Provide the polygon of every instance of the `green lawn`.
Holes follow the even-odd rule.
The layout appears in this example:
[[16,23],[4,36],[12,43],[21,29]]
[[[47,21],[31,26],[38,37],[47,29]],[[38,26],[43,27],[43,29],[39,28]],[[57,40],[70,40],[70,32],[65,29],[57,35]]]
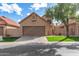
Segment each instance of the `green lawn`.
[[15,37],[2,37],[4,38],[0,38],[1,39],[3,40],[1,41],[0,42],[13,42],[17,40],[19,38]]
[[51,42],[61,42],[59,41],[68,42],[73,42],[77,41],[78,42],[79,41],[79,37],[72,37],[60,36],[47,36],[48,41]]

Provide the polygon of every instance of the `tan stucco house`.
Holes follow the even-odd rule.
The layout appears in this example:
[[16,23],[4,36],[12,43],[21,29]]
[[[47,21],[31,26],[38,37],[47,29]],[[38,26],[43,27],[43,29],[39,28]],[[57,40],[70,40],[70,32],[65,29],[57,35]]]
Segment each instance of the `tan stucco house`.
[[21,21],[19,23],[21,27],[21,31],[23,36],[30,36],[28,35],[33,36],[39,36],[48,35],[52,35],[53,34],[53,30],[54,30],[53,24],[49,24],[51,23],[49,22],[42,17],[41,17],[35,13],[34,12],[32,13],[27,17],[26,17]]
[[5,36],[13,37],[17,37],[21,36],[21,34],[20,25],[15,22],[12,20],[6,17],[2,16],[0,16],[0,36],[7,37]]
[[[68,26],[69,24],[69,35],[79,36],[79,21],[76,21],[74,17],[73,19],[70,19],[69,22]],[[56,25],[54,30],[55,34],[53,35],[66,35],[66,29],[64,25],[65,24],[61,24],[57,26]]]

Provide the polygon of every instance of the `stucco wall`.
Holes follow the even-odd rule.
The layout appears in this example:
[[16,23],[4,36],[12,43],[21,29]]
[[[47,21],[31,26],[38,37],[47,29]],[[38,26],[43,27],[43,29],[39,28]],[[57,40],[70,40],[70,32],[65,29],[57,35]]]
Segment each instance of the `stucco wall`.
[[6,28],[5,35],[9,35],[11,37],[17,37],[21,36],[21,29],[19,28],[7,26],[6,26],[5,30]]
[[[46,21],[44,21],[39,17],[36,15],[34,14],[32,15],[20,23],[21,26],[43,26],[48,25],[44,22]],[[36,20],[35,21],[35,22],[32,21]]]
[[[51,34],[52,35],[52,29],[53,29],[53,26],[51,27],[49,24],[41,18],[35,14],[33,14],[27,18],[28,18],[24,19],[24,21],[23,21],[20,24],[21,25],[21,29],[22,29],[22,26],[45,26],[45,35]],[[35,22],[32,21],[35,20]],[[22,31],[22,30],[21,30]]]
[[[55,31],[56,35],[66,35],[66,27],[64,26],[59,26],[55,28]],[[69,35],[77,35],[77,29],[78,31],[77,27],[79,26],[76,26],[76,23],[72,23],[74,24],[70,24],[69,27]]]
[[79,22],[77,22],[75,28],[75,35],[78,36],[79,36]]
[[54,34],[55,35],[63,35],[64,33],[64,27],[56,26],[55,25]]

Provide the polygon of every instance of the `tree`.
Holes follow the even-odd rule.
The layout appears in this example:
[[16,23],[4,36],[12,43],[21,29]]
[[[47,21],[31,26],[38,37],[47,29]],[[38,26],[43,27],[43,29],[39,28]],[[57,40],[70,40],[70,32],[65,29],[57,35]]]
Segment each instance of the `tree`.
[[54,15],[54,9],[51,9],[54,7],[50,8],[47,8],[46,11],[44,15],[48,20],[48,22],[49,20],[51,24],[52,22],[53,16],[51,15]]
[[45,12],[47,12],[51,10],[52,9],[51,13],[52,11],[52,14],[51,15],[47,14],[50,16],[51,16],[52,19],[52,17],[55,18],[55,20],[59,21],[59,20],[65,25],[66,31],[66,36],[69,37],[69,28],[68,24],[70,16],[71,17],[75,17],[76,13],[76,4],[66,3],[59,3],[55,6],[54,7],[54,8],[48,8],[48,11]]
[[48,17],[49,18],[53,19],[53,16],[51,15],[54,15],[54,9],[51,8],[47,8],[44,16]]

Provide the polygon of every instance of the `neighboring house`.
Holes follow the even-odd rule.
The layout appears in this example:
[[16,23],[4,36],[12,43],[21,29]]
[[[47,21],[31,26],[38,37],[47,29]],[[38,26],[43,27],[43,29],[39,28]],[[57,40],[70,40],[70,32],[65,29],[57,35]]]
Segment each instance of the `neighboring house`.
[[[77,21],[73,18],[74,19],[70,19],[69,22],[68,26],[69,24],[69,35],[72,35],[79,36],[79,22]],[[55,26],[54,33],[55,31],[55,35],[66,35],[66,29],[64,25],[65,24],[62,24],[58,26]]]
[[0,16],[0,36],[6,37],[7,36],[13,37],[17,37],[21,36],[20,32],[21,34],[20,30],[21,31],[20,29],[20,25],[15,22],[12,20],[6,17],[2,16]]
[[34,12],[32,13],[27,17],[26,17],[21,21],[19,23],[21,27],[22,31],[21,29],[22,33],[22,35],[25,36],[41,36],[48,35],[52,35],[54,31],[53,32],[54,28],[53,24],[51,24],[46,20],[42,17],[41,17],[35,13]]

